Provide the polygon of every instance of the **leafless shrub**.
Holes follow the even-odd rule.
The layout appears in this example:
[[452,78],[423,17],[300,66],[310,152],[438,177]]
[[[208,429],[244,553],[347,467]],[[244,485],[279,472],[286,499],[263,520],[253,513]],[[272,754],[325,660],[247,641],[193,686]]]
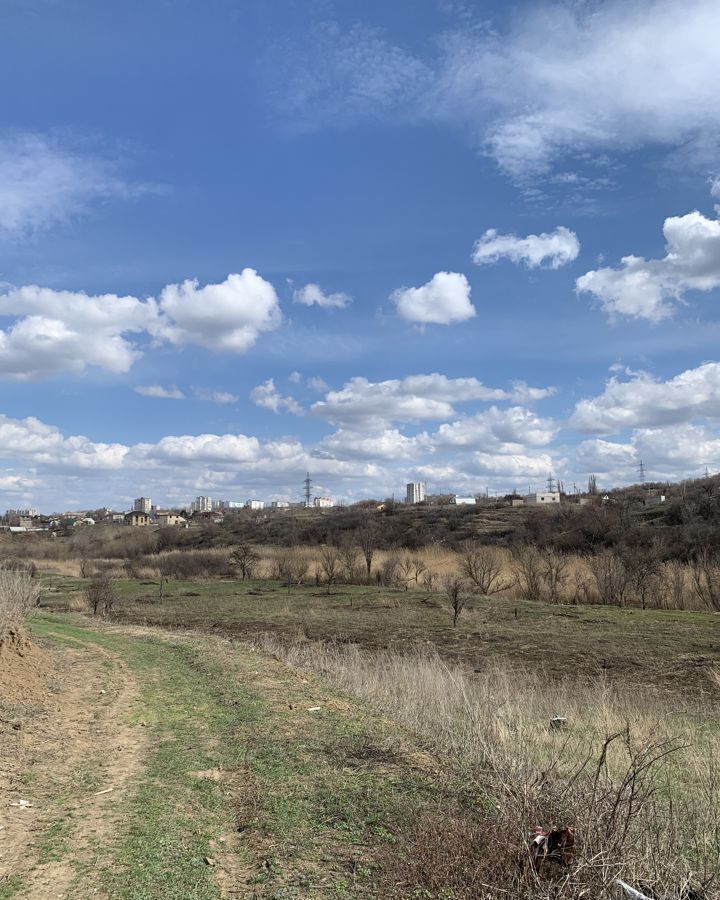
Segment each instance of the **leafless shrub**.
[[630,583],[628,572],[622,558],[614,551],[608,549],[588,558],[589,568],[594,580],[598,596],[602,604],[609,605],[616,603],[621,607],[625,606],[627,596]]
[[480,594],[486,596],[502,591],[509,586],[501,578],[503,567],[502,557],[496,548],[487,545],[483,545],[470,541],[461,543],[458,553],[461,572],[466,579],[474,584]]
[[438,578],[437,574],[434,570],[427,568],[422,575],[422,582],[423,586],[428,593],[429,594],[434,591]]
[[140,565],[135,567],[136,572],[141,564],[156,569],[161,563],[167,577],[180,578],[234,577],[236,572],[234,563],[225,553],[210,549],[206,550],[176,550],[135,561]]
[[389,554],[383,559],[377,574],[379,583],[384,587],[388,588],[397,587],[398,583],[398,578],[399,560],[397,554]]
[[274,577],[285,584],[289,591],[292,586],[301,584],[307,576],[309,568],[309,562],[307,556],[302,549],[295,547],[280,548],[274,559]]
[[465,606],[469,595],[467,583],[458,575],[448,575],[443,580],[443,591],[450,605],[453,617],[453,627],[456,627],[461,613]]
[[706,548],[701,548],[695,555],[690,565],[690,575],[695,595],[700,603],[707,608],[716,611],[720,610],[720,568],[714,555]]
[[0,641],[11,631],[18,629],[22,624],[23,620],[39,602],[41,591],[39,583],[27,572],[0,566]]
[[410,563],[410,569],[412,577],[414,580],[416,585],[419,585],[421,579],[427,570],[427,565],[421,556],[416,554],[412,556]]
[[398,585],[403,587],[407,592],[409,584],[413,577],[414,569],[413,559],[408,553],[399,558],[396,570],[396,581]]
[[[362,697],[422,737],[423,744],[439,754],[436,764],[475,783],[484,801],[471,811],[445,809],[399,833],[397,843],[381,852],[378,898],[438,897],[446,886],[457,899],[580,900],[611,896],[615,877],[642,886],[648,896],[675,898],[694,896],[682,890],[691,871],[694,885],[709,884],[718,868],[720,817],[715,797],[720,785],[714,738],[703,729],[692,731],[692,748],[672,737],[682,715],[694,722],[692,710],[681,711],[675,702],[630,690],[621,694],[598,682],[553,682],[535,671],[513,672],[492,666],[472,675],[446,664],[435,652],[422,651],[414,655],[363,651],[353,646],[307,642],[283,644],[273,635],[258,636],[258,645],[296,666],[305,666],[331,679],[334,685]],[[570,865],[548,863],[539,877],[530,860],[527,831],[536,825],[573,825],[577,845]],[[548,720],[560,708],[573,726],[563,733],[548,730]],[[718,899],[714,891],[694,895]]]
[[100,573],[94,575],[85,589],[85,595],[87,604],[93,615],[96,616],[100,614],[104,617],[110,616],[113,610],[115,603],[115,592],[112,578],[107,572]]
[[570,584],[571,600],[574,605],[583,604],[589,604],[594,602],[596,598],[593,589],[593,582],[586,572],[582,569],[578,568],[573,571]]
[[339,547],[340,555],[340,562],[344,580],[349,584],[355,584],[360,580],[362,552],[359,546],[353,540],[344,540]]
[[325,581],[327,588],[327,592],[330,593],[331,586],[336,583],[340,571],[341,557],[339,548],[331,544],[325,544],[320,551],[320,569]]
[[654,546],[636,548],[623,554],[623,562],[627,573],[629,588],[642,610],[653,604],[654,599],[657,595],[660,584],[659,580],[661,563],[659,547]]
[[658,576],[661,584],[660,595],[665,606],[670,609],[684,610],[686,606],[686,597],[688,590],[686,582],[687,566],[678,560],[673,560],[664,563],[659,569]]
[[544,595],[543,570],[542,558],[539,550],[533,544],[523,544],[513,548],[512,559],[514,576],[516,585],[523,599],[528,600],[542,600]]
[[564,589],[569,577],[568,569],[569,563],[568,557],[549,548],[544,548],[541,552],[541,576],[543,580],[547,598],[552,604],[561,603],[564,596]]
[[260,560],[260,556],[252,545],[247,543],[243,543],[236,546],[231,553],[231,559],[239,572],[242,580],[251,579]]

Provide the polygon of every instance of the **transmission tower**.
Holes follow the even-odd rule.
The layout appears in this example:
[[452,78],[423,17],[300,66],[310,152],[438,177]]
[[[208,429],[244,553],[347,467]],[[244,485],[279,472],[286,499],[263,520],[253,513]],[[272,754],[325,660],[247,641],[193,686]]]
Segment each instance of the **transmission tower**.
[[303,483],[304,487],[305,507],[310,509],[311,503],[311,490],[312,482],[308,471]]
[[643,484],[645,483],[646,477],[645,467],[642,459],[640,459],[638,466],[638,474],[640,483]]
[[550,493],[554,492],[555,488],[555,480],[552,474],[553,473],[549,473],[547,481],[547,489]]

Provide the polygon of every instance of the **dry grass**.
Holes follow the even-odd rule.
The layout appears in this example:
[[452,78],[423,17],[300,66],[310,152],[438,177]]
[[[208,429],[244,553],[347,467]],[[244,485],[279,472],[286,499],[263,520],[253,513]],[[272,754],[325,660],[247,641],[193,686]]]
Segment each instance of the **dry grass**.
[[8,568],[0,566],[0,642],[10,633],[20,628],[25,618],[38,603],[40,595],[40,586],[38,581],[27,572]]
[[[232,562],[232,547],[195,550],[170,550],[127,559],[84,558],[51,560],[40,558],[32,561],[39,571],[78,578],[87,567],[105,570],[115,578],[148,579],[158,578],[162,572],[173,577],[206,579],[231,575],[235,568]],[[436,546],[430,546],[415,551],[393,550],[377,550],[373,556],[371,580],[387,587],[429,588],[436,591],[445,578],[458,573],[461,568],[459,553]],[[651,606],[670,609],[703,610],[709,607],[694,587],[691,567],[675,562],[660,565],[649,602]],[[253,568],[253,577],[266,580],[277,579],[285,557],[290,553],[302,562],[303,581],[308,584],[324,582],[322,547],[310,546],[281,547],[277,546],[253,546],[259,557]],[[562,582],[557,592],[557,602],[569,604],[585,603],[596,604],[602,602],[593,575],[591,559],[574,553],[562,557],[564,562]],[[498,547],[493,550],[500,564],[498,583],[505,587],[497,592],[499,596],[511,598],[518,595],[518,562],[507,548]],[[336,579],[341,583],[364,583],[366,569],[361,558],[359,564],[349,579],[340,561]]]
[[[688,704],[680,708],[661,696],[613,689],[601,679],[585,682],[542,682],[530,672],[512,674],[498,665],[475,675],[449,666],[432,650],[404,656],[393,652],[367,653],[354,646],[298,641],[288,646],[267,635],[258,640],[262,648],[299,667],[312,669],[330,678],[335,685],[364,699],[402,723],[443,755],[448,770],[470,780],[487,799],[480,830],[486,846],[479,860],[474,848],[476,878],[490,886],[488,897],[503,884],[511,897],[600,897],[618,876],[631,883],[647,882],[661,891],[675,891],[691,871],[695,883],[707,883],[719,868],[720,830],[717,725],[710,710]],[[543,887],[526,864],[526,833],[534,825],[574,825],[579,839],[576,864],[558,873],[551,886]],[[421,829],[409,837],[415,857],[429,837]],[[569,727],[556,731],[548,728],[551,717],[564,715]],[[436,853],[451,860],[457,851],[435,841]],[[489,845],[499,841],[504,847],[501,866]],[[479,840],[477,827],[466,836],[469,843]],[[405,867],[403,878],[420,877]],[[460,891],[451,896],[484,896]]]

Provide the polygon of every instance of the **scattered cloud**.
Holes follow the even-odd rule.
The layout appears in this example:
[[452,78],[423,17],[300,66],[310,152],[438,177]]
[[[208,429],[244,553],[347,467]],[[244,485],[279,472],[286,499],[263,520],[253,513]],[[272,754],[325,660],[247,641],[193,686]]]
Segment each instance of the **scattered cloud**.
[[17,131],[0,133],[0,236],[12,238],[23,237],[67,221],[86,212],[96,203],[113,198],[129,198],[148,190],[147,186],[129,184],[120,174],[117,164],[85,151],[73,148],[57,139],[37,133]]
[[408,458],[416,454],[418,446],[417,439],[403,435],[398,429],[384,429],[379,432],[369,433],[365,430],[340,429],[334,433],[323,438],[318,444],[313,455],[321,458],[326,457],[343,460],[385,460],[390,461]]
[[269,410],[277,414],[283,408],[296,415],[304,415],[304,410],[300,404],[293,398],[289,396],[284,397],[280,394],[275,385],[274,380],[271,378],[264,383],[253,388],[250,394],[250,398],[255,405]]
[[529,454],[521,453],[490,453],[483,451],[478,451],[473,455],[474,469],[479,475],[504,478],[511,483],[517,483],[517,479],[536,481],[544,479],[548,472],[557,472],[563,464],[548,453]]
[[316,305],[323,308],[344,308],[352,303],[352,299],[348,294],[341,292],[327,294],[323,292],[319,285],[314,283],[310,283],[299,289],[294,291],[293,296],[293,302],[308,306]]
[[210,391],[203,395],[205,399],[207,399],[211,402],[221,405],[227,405],[237,403],[240,397],[230,392],[224,391]]
[[580,244],[575,233],[564,226],[559,226],[552,232],[518,237],[512,234],[501,235],[494,229],[488,229],[474,245],[472,259],[478,265],[494,263],[505,257],[516,264],[524,263],[528,268],[536,268],[547,262],[548,268],[557,269],[576,259],[580,250]]
[[63,373],[82,373],[91,365],[118,374],[125,374],[144,353],[138,342],[143,332],[147,339],[179,345],[193,344],[220,351],[243,353],[254,345],[261,333],[277,328],[283,319],[274,287],[251,269],[245,269],[239,274],[231,274],[224,282],[200,287],[195,280],[165,287],[158,300],[108,294],[92,296],[82,292],[58,291],[33,285],[9,289],[0,296],[0,316],[16,317],[16,321],[5,330],[0,329],[0,376],[28,381]]
[[580,166],[602,168],[609,154],[651,145],[671,151],[679,148],[698,163],[715,160],[720,134],[720,108],[716,102],[717,34],[720,29],[720,9],[715,0],[638,0],[634,2],[572,3],[544,1],[525,7],[521,15],[510,16],[508,27],[476,20],[470,28],[468,19],[434,37],[434,52],[424,54],[392,42],[383,32],[357,25],[347,30],[330,21],[310,28],[302,37],[274,47],[266,68],[272,80],[272,96],[285,119],[296,128],[347,127],[361,121],[432,122],[462,130],[514,180],[525,183],[556,170],[566,175],[568,158],[577,160]]
[[282,317],[275,288],[252,268],[245,268],[240,274],[230,274],[223,283],[200,286],[197,280],[187,280],[181,284],[167,285],[160,294],[159,305],[164,317],[158,335],[177,345],[193,344],[216,350],[244,353],[253,346],[262,332],[274,330],[282,323]]
[[672,315],[678,303],[684,302],[684,294],[690,290],[708,291],[720,286],[720,220],[708,219],[697,210],[683,216],[666,218],[663,228],[666,243],[666,255],[660,260],[634,256],[623,257],[619,268],[606,267],[588,272],[576,280],[577,291],[593,294],[611,319],[622,316],[658,322]]
[[468,280],[463,274],[448,272],[437,272],[429,282],[418,288],[402,288],[395,290],[391,296],[391,301],[396,305],[399,316],[409,321],[424,324],[440,324],[447,325],[468,320],[476,315],[476,311],[470,300],[471,289]]
[[[639,0],[630,4],[613,1],[602,4],[539,3],[513,19],[510,32],[461,30],[445,38],[431,111],[440,119],[464,124],[476,136],[504,170],[519,181],[546,172],[563,157],[630,149],[650,143],[675,148],[689,143],[715,145],[720,128],[720,113],[715,96],[716,47],[714,37],[720,27],[720,10],[714,0],[689,0],[681,8],[672,0]],[[682,65],[669,65],[667,60],[683,60]]]
[[135,392],[146,397],[167,399],[180,400],[185,399],[185,396],[181,390],[175,386],[167,388],[160,385],[139,385],[134,388]]
[[302,373],[298,371],[292,371],[288,377],[288,379],[291,383],[296,385],[301,383],[303,379]]
[[720,421],[720,362],[707,362],[696,368],[687,370],[665,381],[656,378],[645,372],[632,373],[632,377],[624,381],[615,376],[608,381],[602,394],[578,402],[568,424],[580,432],[600,434],[613,434],[630,429],[688,423],[700,417]]
[[486,410],[471,416],[465,416],[453,422],[442,424],[431,439],[434,446],[475,448],[481,446],[521,445],[542,446],[549,444],[558,431],[558,426],[550,419],[541,417],[526,408],[514,407],[503,409],[493,406]]
[[329,386],[327,384],[320,376],[315,376],[307,379],[307,383],[310,388],[320,393],[323,393],[329,390]]
[[381,430],[393,422],[417,422],[450,418],[456,414],[452,404],[473,401],[527,400],[530,393],[538,400],[553,393],[551,388],[529,388],[523,383],[515,384],[511,391],[488,387],[474,378],[449,378],[438,373],[427,375],[413,375],[400,380],[372,382],[363,377],[356,377],[347,382],[341,389],[329,391],[323,399],[313,404],[310,410],[311,415],[350,429],[362,426]]
[[380,29],[358,24],[346,30],[333,21],[324,21],[310,27],[299,42],[295,34],[285,43],[276,43],[272,48],[265,70],[273,98],[286,120],[299,130],[313,129],[319,126],[346,127],[361,119],[383,119],[388,116],[408,118],[408,108],[419,94],[430,88],[432,81],[431,69],[414,55],[390,41]]
[[32,380],[64,372],[82,373],[88,366],[95,366],[117,374],[126,373],[142,353],[127,336],[144,331],[153,332],[159,321],[157,306],[153,301],[142,301],[133,297],[110,294],[91,296],[81,292],[57,291],[32,285],[10,290],[0,297],[0,315],[20,317],[7,330],[0,330],[0,375],[21,380]]
[[[713,198],[720,200],[720,176],[715,176],[709,179],[710,193]],[[715,211],[718,216],[720,216],[720,204],[715,204]]]

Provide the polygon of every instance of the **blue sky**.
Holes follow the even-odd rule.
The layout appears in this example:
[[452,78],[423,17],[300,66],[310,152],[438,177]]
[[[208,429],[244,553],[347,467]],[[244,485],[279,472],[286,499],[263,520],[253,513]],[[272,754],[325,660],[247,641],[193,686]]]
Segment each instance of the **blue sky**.
[[716,2],[517,2],[293,0],[128,0],[120,9],[84,0],[9,0],[0,8],[2,105],[0,142],[0,504],[57,509],[127,504],[135,495],[148,494],[160,504],[180,504],[201,493],[229,499],[298,498],[307,469],[320,492],[345,501],[401,493],[406,480],[428,480],[430,491],[505,491],[543,486],[548,472],[582,486],[593,471],[603,487],[635,480],[641,458],[650,478],[677,479],[720,469],[720,324],[715,310],[720,288],[720,118],[717,56],[720,10]]

